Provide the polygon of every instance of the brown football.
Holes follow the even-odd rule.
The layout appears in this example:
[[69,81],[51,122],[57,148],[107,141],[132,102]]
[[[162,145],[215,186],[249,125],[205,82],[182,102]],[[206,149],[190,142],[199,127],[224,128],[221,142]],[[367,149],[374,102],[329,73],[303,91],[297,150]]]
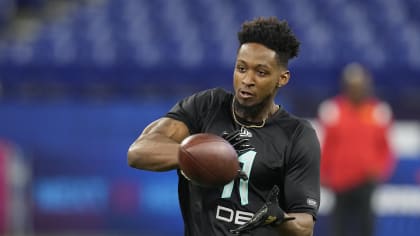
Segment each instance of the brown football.
[[192,182],[201,186],[212,187],[222,186],[228,183],[237,177],[240,167],[236,152],[232,145],[220,136],[208,133],[200,133],[189,136],[182,141],[179,150],[179,165],[184,176]]

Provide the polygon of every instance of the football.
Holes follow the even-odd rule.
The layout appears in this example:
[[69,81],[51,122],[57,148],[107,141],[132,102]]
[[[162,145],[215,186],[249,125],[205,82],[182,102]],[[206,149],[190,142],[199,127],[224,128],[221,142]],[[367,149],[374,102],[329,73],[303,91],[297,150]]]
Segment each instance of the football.
[[216,187],[225,185],[237,177],[240,167],[236,151],[230,143],[221,137],[210,133],[199,133],[187,137],[181,142],[178,156],[180,169],[183,175],[193,183],[205,187]]

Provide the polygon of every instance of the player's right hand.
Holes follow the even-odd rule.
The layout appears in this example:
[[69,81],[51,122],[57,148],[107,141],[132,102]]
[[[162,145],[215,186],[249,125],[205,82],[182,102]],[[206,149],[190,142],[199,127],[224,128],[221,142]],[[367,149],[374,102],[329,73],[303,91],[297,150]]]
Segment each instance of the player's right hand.
[[[237,152],[238,156],[248,151],[254,150],[255,148],[249,144],[249,138],[243,137],[241,137],[241,130],[237,130],[230,133],[226,131],[223,132],[221,136],[231,144]],[[238,170],[238,178],[239,178],[243,180],[248,180],[248,177],[246,173],[241,170]]]
[[231,144],[239,155],[240,155],[248,151],[254,150],[255,148],[251,145],[249,143],[249,139],[250,138],[241,136],[241,130],[235,130],[237,131],[230,132],[224,131],[221,136]]

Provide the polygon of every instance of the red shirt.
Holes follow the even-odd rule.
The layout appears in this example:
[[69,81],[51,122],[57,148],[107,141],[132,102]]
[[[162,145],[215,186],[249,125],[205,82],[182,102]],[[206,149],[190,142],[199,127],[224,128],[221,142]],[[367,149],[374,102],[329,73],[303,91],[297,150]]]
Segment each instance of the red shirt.
[[322,145],[321,172],[321,180],[324,185],[335,191],[344,191],[350,189],[370,180],[380,181],[385,179],[390,175],[393,165],[393,155],[390,148],[388,137],[388,133],[392,120],[392,111],[388,105],[373,98],[370,99],[357,106],[353,104],[344,96],[338,96],[322,103],[319,110],[319,120],[324,133],[324,137]]

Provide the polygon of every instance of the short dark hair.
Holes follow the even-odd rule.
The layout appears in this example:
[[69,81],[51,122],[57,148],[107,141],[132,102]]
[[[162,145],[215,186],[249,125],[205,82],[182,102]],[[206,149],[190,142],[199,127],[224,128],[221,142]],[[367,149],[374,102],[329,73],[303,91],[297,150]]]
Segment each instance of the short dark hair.
[[269,17],[267,18],[259,17],[251,21],[246,21],[241,25],[241,29],[238,33],[238,38],[240,45],[253,42],[255,43],[259,43],[275,51],[278,57],[280,64],[287,66],[289,59],[297,56],[298,55],[300,43],[295,36],[288,25],[287,21],[283,20],[279,20],[275,17]]

